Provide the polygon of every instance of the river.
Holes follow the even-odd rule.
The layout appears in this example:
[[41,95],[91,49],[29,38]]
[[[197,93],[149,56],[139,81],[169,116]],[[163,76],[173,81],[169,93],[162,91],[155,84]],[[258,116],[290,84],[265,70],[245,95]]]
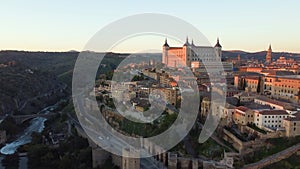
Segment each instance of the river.
[[[4,155],[14,154],[19,147],[23,145],[27,144],[31,142],[31,135],[34,131],[35,132],[41,133],[43,130],[45,126],[45,121],[48,119],[41,117],[35,117],[37,118],[33,118],[30,122],[30,124],[18,138],[14,141],[5,145],[5,146],[1,148],[0,152]],[[37,114],[46,114],[50,112],[55,111],[58,106],[64,102],[66,101],[64,100],[57,102],[55,105],[49,106],[45,108]]]

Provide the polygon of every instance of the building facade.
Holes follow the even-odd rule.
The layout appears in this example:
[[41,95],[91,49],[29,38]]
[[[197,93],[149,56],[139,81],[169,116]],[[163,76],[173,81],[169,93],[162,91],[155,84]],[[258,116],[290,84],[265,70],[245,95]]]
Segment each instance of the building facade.
[[[221,63],[222,51],[222,47],[219,42],[218,38],[217,43],[214,47],[204,46],[196,46],[193,42],[190,44],[187,37],[187,39],[185,43],[182,47],[170,47],[167,42],[167,38],[165,41],[165,44],[163,45],[162,62],[164,64],[168,67],[190,67],[192,68],[201,66],[203,62],[206,66],[207,64],[205,63],[210,63],[209,65],[213,68],[214,67],[219,67],[218,63]],[[215,65],[211,63],[215,63],[216,63]]]
[[300,135],[300,116],[298,115],[290,117],[289,117],[283,120],[283,126],[285,129],[287,138],[288,137],[295,137]]

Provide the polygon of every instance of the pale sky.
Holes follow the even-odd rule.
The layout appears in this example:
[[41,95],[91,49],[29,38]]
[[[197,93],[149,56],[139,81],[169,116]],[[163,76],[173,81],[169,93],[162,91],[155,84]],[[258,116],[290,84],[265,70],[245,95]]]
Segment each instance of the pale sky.
[[[112,22],[127,16],[142,13],[157,13],[168,14],[182,19],[190,23],[200,30],[214,46],[217,37],[219,37],[224,50],[234,50],[257,51],[266,50],[271,42],[274,51],[300,52],[299,44],[300,38],[300,9],[300,2],[296,0],[285,1],[279,0],[260,0],[244,1],[240,0],[208,1],[160,1],[156,0],[150,1],[104,1],[98,0],[80,1],[78,0],[61,2],[57,0],[39,1],[30,0],[22,1],[11,0],[1,2],[0,9],[0,50],[18,50],[41,51],[57,51],[82,50],[84,46],[93,35],[103,27]],[[147,49],[160,49],[163,43],[163,37],[159,38],[155,37],[151,43],[144,42],[139,46],[141,40],[124,42],[123,46],[116,47],[115,51],[124,52],[141,51]]]

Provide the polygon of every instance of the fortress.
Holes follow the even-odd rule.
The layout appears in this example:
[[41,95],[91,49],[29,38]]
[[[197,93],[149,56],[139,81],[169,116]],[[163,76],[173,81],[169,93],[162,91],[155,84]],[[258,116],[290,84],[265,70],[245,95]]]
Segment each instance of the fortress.
[[183,67],[188,66],[186,67],[196,68],[200,66],[201,62],[221,62],[222,52],[222,47],[219,42],[219,39],[217,39],[217,43],[214,47],[206,46],[196,46],[193,41],[192,41],[191,45],[189,42],[187,37],[185,44],[181,47],[170,47],[167,42],[166,38],[165,43],[163,46],[162,61],[167,67]]

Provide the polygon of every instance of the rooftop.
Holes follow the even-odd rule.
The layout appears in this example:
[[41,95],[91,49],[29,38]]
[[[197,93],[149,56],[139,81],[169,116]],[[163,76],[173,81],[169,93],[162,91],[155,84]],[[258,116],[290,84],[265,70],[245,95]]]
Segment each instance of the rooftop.
[[293,116],[291,116],[285,119],[285,120],[290,121],[300,121],[300,113],[297,113]]
[[259,114],[264,115],[290,115],[284,110],[262,110],[264,111],[260,111]]
[[235,109],[245,112],[250,109],[246,108],[248,107],[242,106],[240,106]]
[[264,110],[265,109],[269,110],[271,107],[267,105],[263,105],[252,102],[245,104],[244,106],[248,108],[248,109],[257,110]]

